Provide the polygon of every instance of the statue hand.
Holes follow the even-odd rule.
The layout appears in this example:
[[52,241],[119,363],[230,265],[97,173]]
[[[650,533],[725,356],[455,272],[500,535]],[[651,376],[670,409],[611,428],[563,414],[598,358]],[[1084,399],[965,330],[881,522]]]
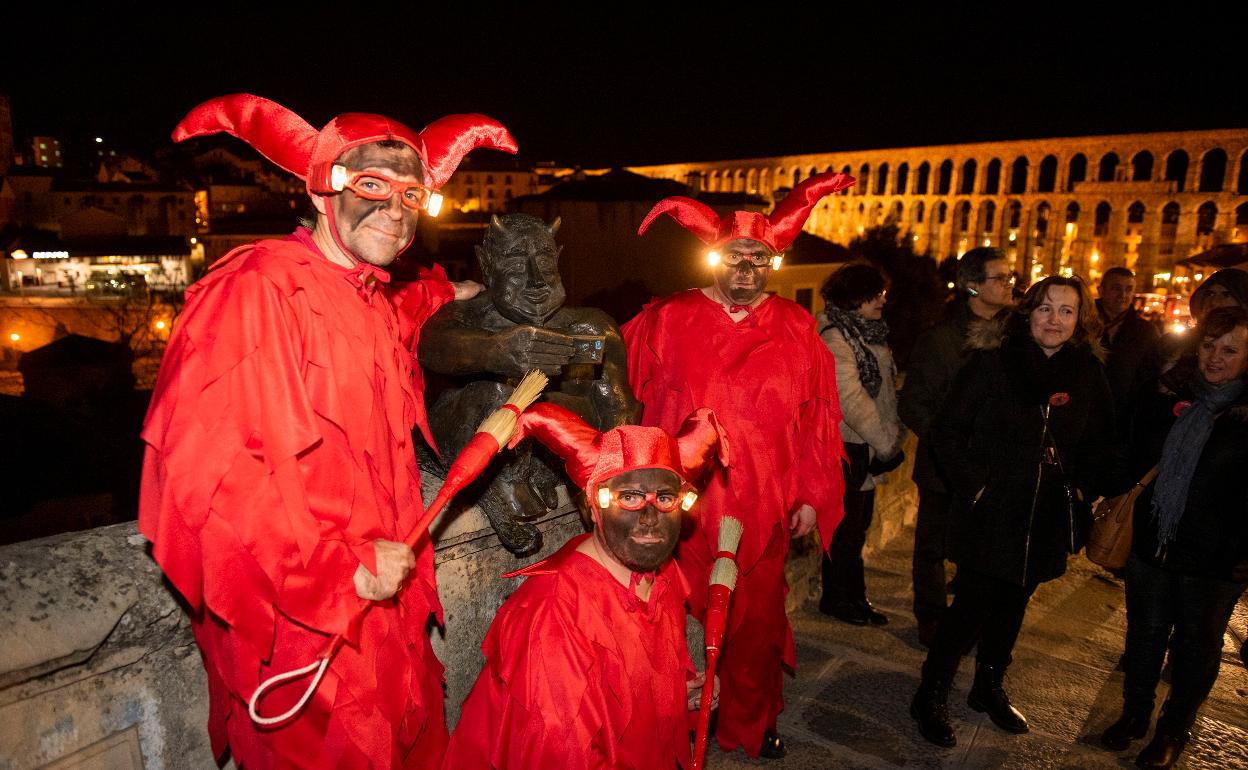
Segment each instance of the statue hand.
[[571,337],[565,334],[533,326],[521,325],[499,332],[495,337],[496,353],[498,364],[495,369],[500,373],[512,376],[520,376],[533,369],[537,369],[548,375],[557,375],[573,356],[574,350]]

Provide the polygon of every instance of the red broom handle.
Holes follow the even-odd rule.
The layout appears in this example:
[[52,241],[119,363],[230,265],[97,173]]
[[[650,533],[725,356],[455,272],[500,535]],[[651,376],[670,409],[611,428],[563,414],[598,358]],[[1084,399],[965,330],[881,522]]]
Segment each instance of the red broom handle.
[[705,752],[713,694],[715,669],[726,628],[728,609],[732,589],[725,585],[715,584],[710,587],[704,632],[706,652],[705,673],[699,713],[698,726],[695,738],[695,751],[692,768],[697,770],[701,769]]

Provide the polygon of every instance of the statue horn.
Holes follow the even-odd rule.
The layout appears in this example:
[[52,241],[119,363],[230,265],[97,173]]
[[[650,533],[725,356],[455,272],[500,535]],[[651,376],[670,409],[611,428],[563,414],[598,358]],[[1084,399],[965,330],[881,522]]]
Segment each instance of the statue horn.
[[561,217],[557,216],[553,222],[548,226],[549,233],[553,236],[557,233],[561,225]]

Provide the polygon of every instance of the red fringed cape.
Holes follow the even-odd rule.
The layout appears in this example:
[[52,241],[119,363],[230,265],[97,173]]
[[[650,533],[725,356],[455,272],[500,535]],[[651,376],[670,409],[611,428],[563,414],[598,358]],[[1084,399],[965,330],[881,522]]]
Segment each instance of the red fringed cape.
[[[164,356],[142,435],[146,447],[139,513],[139,530],[153,543],[153,556],[190,607],[193,629],[204,658],[210,689],[209,733],[218,758],[228,749],[251,770],[275,767],[404,768],[436,767],[446,740],[441,689],[442,671],[425,632],[431,612],[440,619],[431,548],[426,543],[412,577],[398,599],[376,604],[361,623],[348,622],[365,603],[354,594],[353,575],[359,563],[375,570],[374,538],[402,541],[423,510],[410,430],[417,425],[428,440],[421,375],[413,356],[420,324],[454,294],[439,267],[400,289],[387,286],[388,274],[370,265],[342,269],[322,256],[305,229],[284,239],[263,241],[231,251],[191,288]],[[333,633],[348,636],[306,711],[285,726],[258,730],[248,718],[246,702],[262,679],[312,662]],[[282,713],[298,698],[308,679],[277,690],[261,703],[264,715]]]
[[696,526],[678,546],[677,558],[693,586],[689,610],[700,619],[704,618],[709,571],[717,549],[719,519],[730,514],[744,522],[744,534],[736,557],[741,573],[734,595],[719,671],[722,686],[716,736],[727,749],[739,744],[756,757],[765,729],[782,707],[780,666],[796,667],[791,631],[784,610],[784,556],[788,549],[789,515],[804,503],[816,510],[820,538],[825,550],[843,514],[842,455],[834,359],[815,332],[813,317],[796,303],[770,296],[735,323],[719,304],[693,288],[649,304],[621,329],[627,346],[630,385],[643,407],[642,423],[674,431],[694,408],[711,407],[734,445],[731,467],[706,479],[699,501]]
[[610,575],[605,568],[575,548],[590,535],[576,536],[550,558],[512,574],[528,578],[501,607],[482,645],[486,663],[465,703],[443,764],[444,770],[527,770],[539,768],[648,770],[691,765],[685,683],[692,671],[686,647],[684,603],[687,587],[676,564],[670,560],[657,575],[649,601],[644,604]]

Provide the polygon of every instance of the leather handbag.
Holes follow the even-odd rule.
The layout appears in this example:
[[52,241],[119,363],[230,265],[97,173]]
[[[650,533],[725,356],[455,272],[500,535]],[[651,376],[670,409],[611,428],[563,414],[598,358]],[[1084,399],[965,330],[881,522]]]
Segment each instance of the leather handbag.
[[1159,468],[1155,466],[1128,491],[1115,497],[1102,499],[1096,506],[1085,552],[1089,560],[1107,569],[1120,569],[1125,566],[1130,553],[1132,538],[1134,507],[1139,496],[1157,475]]

